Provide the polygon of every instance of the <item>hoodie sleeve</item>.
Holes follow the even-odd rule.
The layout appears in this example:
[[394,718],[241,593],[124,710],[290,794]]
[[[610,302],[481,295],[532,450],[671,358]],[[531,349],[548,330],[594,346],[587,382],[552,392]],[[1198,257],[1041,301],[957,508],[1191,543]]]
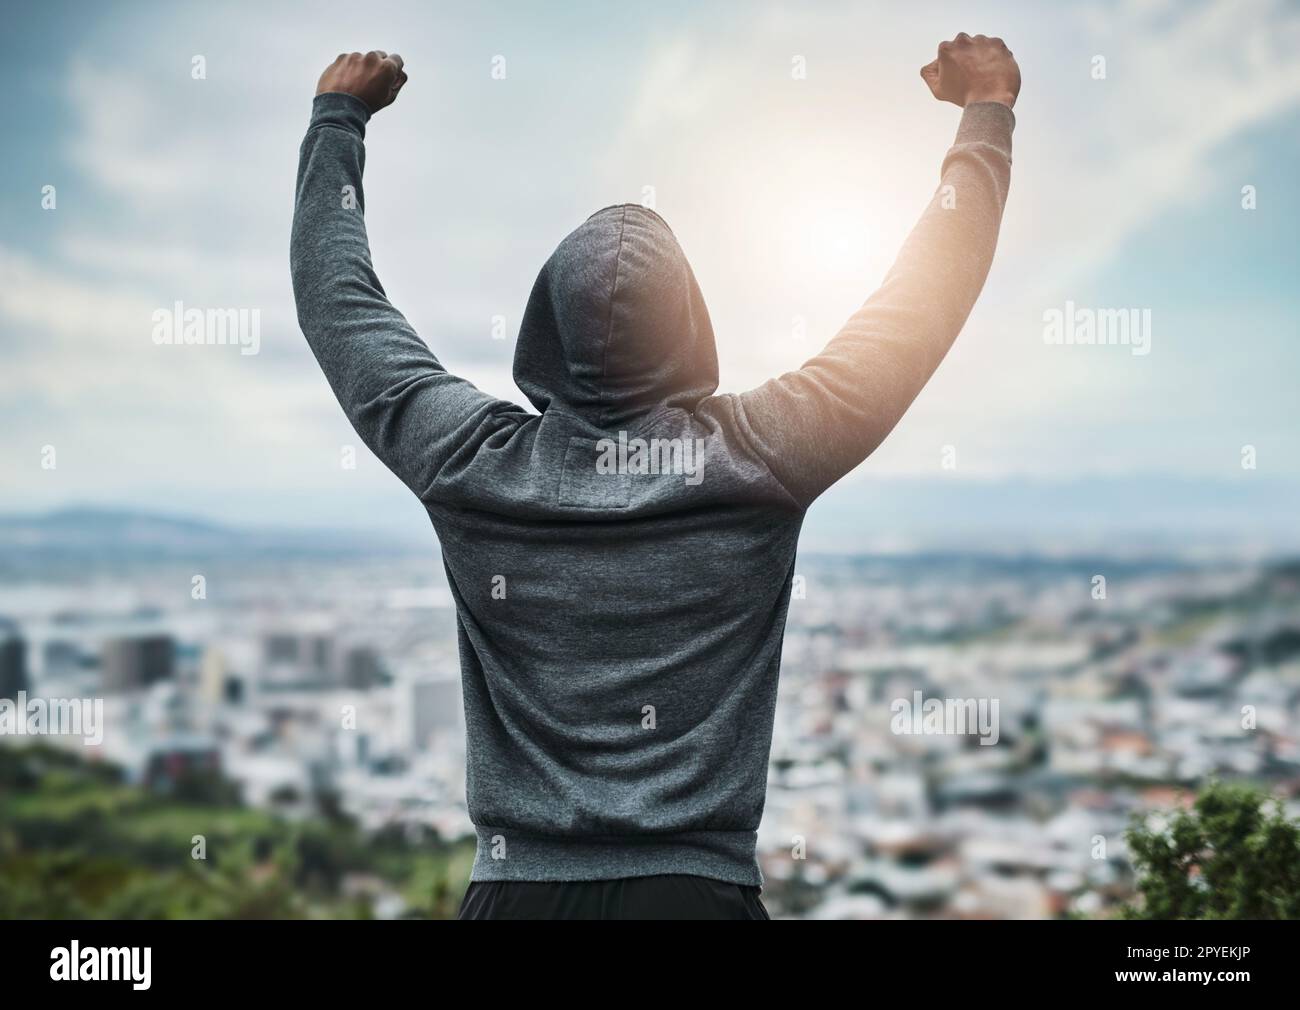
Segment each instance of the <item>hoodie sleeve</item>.
[[882,285],[850,319],[823,351],[804,365],[734,399],[734,418],[746,440],[791,495],[804,507],[863,460],[884,440],[931,376],[960,331],[981,290],[991,264],[1009,184],[1014,116],[1006,105],[991,103],[975,103],[964,110],[955,141],[942,164],[940,185]]
[[370,112],[363,102],[349,94],[329,93],[316,96],[309,127],[300,149],[290,253],[292,280],[300,327],[353,428],[375,455],[424,501],[433,495],[436,476],[455,451],[472,453],[508,413],[520,409],[482,392],[470,383],[447,372],[399,311],[390,304],[372,266],[364,218],[364,130]]

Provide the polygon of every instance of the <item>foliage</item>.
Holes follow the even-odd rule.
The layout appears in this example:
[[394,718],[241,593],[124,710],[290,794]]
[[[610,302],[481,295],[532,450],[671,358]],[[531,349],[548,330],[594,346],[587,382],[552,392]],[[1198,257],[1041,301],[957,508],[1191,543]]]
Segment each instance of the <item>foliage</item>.
[[1300,919],[1300,822],[1287,819],[1280,804],[1251,786],[1212,783],[1199,796],[1191,809],[1177,812],[1160,826],[1137,824],[1126,834],[1138,875],[1139,902],[1125,910],[1126,917],[1142,919]]
[[[364,918],[373,915],[373,899],[381,893],[403,898],[407,917],[454,917],[473,856],[473,843],[449,845],[426,831],[415,836],[396,830],[369,837],[336,808],[318,817],[292,821],[240,805],[229,783],[213,779],[164,797],[127,783],[120,770],[50,746],[0,747],[0,918],[209,919]],[[203,836],[203,858],[195,858],[195,836]]]

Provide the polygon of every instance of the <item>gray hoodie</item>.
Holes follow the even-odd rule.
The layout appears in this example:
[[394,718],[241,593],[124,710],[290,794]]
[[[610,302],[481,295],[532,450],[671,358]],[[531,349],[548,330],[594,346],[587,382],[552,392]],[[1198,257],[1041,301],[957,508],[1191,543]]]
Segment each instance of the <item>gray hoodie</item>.
[[763,808],[782,642],[802,516],[816,496],[863,460],[891,430],[954,341],[982,287],[993,253],[1009,180],[1012,115],[1002,104],[980,103],[965,110],[933,199],[882,286],[819,355],[805,365],[744,394],[718,394],[714,334],[701,292],[674,234],[658,215],[635,204],[605,208],[569,234],[544,266],[527,303],[516,347],[513,376],[535,410],[493,397],[446,370],[385,295],[370,261],[362,186],[366,106],[350,95],[318,95],[301,153],[290,254],[300,327],[358,436],[422,500],[436,532],[456,609],[467,733],[467,797],[479,840],[473,880],[591,880],[674,873],[759,885],[754,843]]

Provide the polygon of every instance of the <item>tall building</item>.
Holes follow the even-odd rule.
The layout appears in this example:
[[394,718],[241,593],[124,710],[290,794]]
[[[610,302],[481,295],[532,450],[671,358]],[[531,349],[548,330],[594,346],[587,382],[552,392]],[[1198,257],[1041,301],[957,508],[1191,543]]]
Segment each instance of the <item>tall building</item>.
[[102,687],[107,692],[138,690],[173,676],[175,667],[175,647],[170,635],[145,635],[110,639],[104,642],[101,651]]
[[387,679],[380,658],[374,649],[368,646],[355,646],[346,650],[343,657],[343,685],[354,690],[368,690],[384,683]]
[[321,687],[336,683],[338,679],[336,650],[334,636],[328,632],[310,631],[277,631],[263,636],[263,649],[267,687],[296,688]]
[[311,633],[275,632],[265,636],[264,642],[265,658],[268,663],[292,663],[304,667],[324,670],[330,667],[333,654],[333,639],[329,634]]
[[227,700],[225,694],[227,682],[227,664],[225,656],[219,648],[208,645],[202,652],[198,669],[198,696],[205,704],[212,705],[219,704]]
[[19,692],[29,690],[26,661],[26,642],[20,637],[15,629],[0,628],[0,698],[16,700]]
[[448,677],[444,679],[415,681],[410,686],[411,694],[412,742],[418,749],[426,750],[438,740],[463,735],[463,707],[460,679]]

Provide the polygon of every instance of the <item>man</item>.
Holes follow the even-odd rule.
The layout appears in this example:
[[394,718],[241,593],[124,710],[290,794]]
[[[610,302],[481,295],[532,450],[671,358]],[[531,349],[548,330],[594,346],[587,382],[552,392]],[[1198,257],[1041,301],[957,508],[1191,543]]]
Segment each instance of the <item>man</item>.
[[341,54],[320,78],[298,176],[290,261],[301,329],[359,437],[422,501],[435,528],[456,607],[467,732],[467,797],[479,847],[461,917],[764,918],[755,845],[764,799],[781,647],[801,521],[814,498],[867,457],[901,418],[961,329],[989,270],[1008,186],[1018,67],[1001,39],[959,34],[921,73],[935,96],[965,108],[938,190],[883,284],[820,354],[802,367],[743,394],[717,394],[717,361],[709,315],[686,258],[665,221],[638,205],[606,207],[565,238],[542,269],[524,311],[513,375],[537,413],[493,397],[447,372],[386,297],[372,266],[363,214],[364,129],[370,116],[393,102],[408,78],[399,55]]

